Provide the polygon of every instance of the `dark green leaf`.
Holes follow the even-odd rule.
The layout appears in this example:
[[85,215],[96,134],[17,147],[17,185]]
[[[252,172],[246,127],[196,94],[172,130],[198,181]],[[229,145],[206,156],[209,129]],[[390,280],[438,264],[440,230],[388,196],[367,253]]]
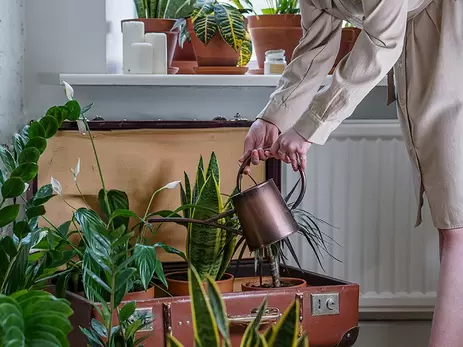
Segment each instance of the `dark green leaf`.
[[118,306],[122,301],[124,296],[127,294],[128,290],[128,283],[132,282],[133,276],[136,272],[136,268],[127,268],[123,270],[116,276],[115,297],[115,306]]
[[89,346],[91,347],[95,347],[99,346],[104,347],[104,345],[103,341],[102,340],[101,342],[99,337],[94,335],[93,332],[92,332],[87,329],[80,327],[79,327],[82,333],[88,338]]
[[44,116],[40,121],[40,123],[43,127],[45,130],[45,135],[44,137],[48,139],[55,135],[59,127],[58,121],[52,116]]
[[[20,239],[24,238],[27,234],[31,232],[31,230],[29,224],[25,221],[20,221],[16,223],[13,229],[14,234]],[[1,211],[0,213],[1,215]]]
[[[106,202],[103,189],[101,189],[98,194],[98,198],[100,206],[106,218],[109,218],[113,211],[120,210],[129,210],[129,203],[127,194],[125,192],[118,190],[111,190],[107,191],[107,198],[109,203],[110,211],[109,213]],[[127,229],[129,221],[129,217],[125,216],[120,216],[113,219],[114,228],[118,228],[119,226],[124,225]]]
[[46,211],[44,206],[40,205],[40,206],[31,207],[26,209],[26,215],[29,219],[33,219],[32,218],[45,215]]
[[69,231],[69,227],[71,223],[71,221],[68,221],[62,224],[58,227],[58,232],[62,235],[60,236],[66,237]]
[[81,113],[81,109],[79,103],[75,100],[70,100],[72,101],[68,101],[65,106],[66,106],[69,112],[67,119],[73,121],[75,121],[79,119]]
[[262,317],[265,312],[267,304],[267,298],[265,298],[263,302],[261,304],[256,315],[256,318],[248,325],[242,338],[242,342],[243,346],[257,346],[259,343],[259,336],[258,328],[259,328]]
[[141,244],[136,244],[134,248],[133,255],[134,260],[141,280],[144,288],[146,291],[154,275],[156,264],[159,261],[154,246],[143,245]]
[[38,165],[34,163],[25,163],[20,165],[14,170],[11,173],[11,177],[17,177],[21,178],[24,182],[29,182],[35,178],[38,172]]
[[30,163],[37,163],[40,157],[40,153],[38,149],[33,147],[28,147],[30,148],[26,148],[19,154],[18,161],[19,164]]
[[299,317],[299,303],[296,299],[291,306],[290,305],[279,321],[271,338],[268,344],[273,347],[283,347],[292,346],[296,343],[298,336],[299,331],[298,327]]
[[13,137],[13,145],[15,153],[15,158],[17,158],[23,149],[24,145],[25,147],[25,141],[24,143],[23,139],[20,134],[16,133]]
[[5,226],[9,224],[14,221],[17,217],[19,212],[20,206],[19,204],[14,204],[3,207],[0,211],[0,228]]
[[26,187],[24,182],[21,178],[17,177],[12,177],[7,180],[4,183],[1,188],[1,192],[4,199],[11,198],[13,198],[21,196],[24,192]]
[[92,234],[100,227],[105,227],[104,223],[98,215],[92,210],[84,208],[79,208],[74,214],[77,221],[81,227],[86,238],[90,239]]
[[121,322],[123,322],[130,318],[133,314],[135,312],[136,306],[136,302],[129,302],[122,307],[119,312],[119,318]]
[[175,254],[181,257],[183,260],[188,261],[185,254],[181,251],[180,251],[173,247],[166,245],[165,244],[161,242],[158,242],[154,244],[154,248],[158,248],[159,247],[163,249],[165,251],[170,254]]
[[95,319],[92,319],[91,321],[91,325],[95,332],[100,336],[106,338],[107,336],[107,330],[105,326],[102,323]]
[[3,145],[0,145],[0,159],[6,170],[9,172],[13,171],[16,166],[16,164],[12,154],[11,153],[8,149],[8,148]]
[[17,252],[16,246],[14,242],[11,237],[7,236],[5,236],[2,240],[1,238],[0,244],[7,253],[10,258],[12,258],[16,256]]
[[29,127],[29,140],[33,138],[38,137],[44,138],[46,133],[45,134],[45,130],[41,123],[33,120]]
[[86,113],[92,108],[94,104],[92,102],[91,104],[84,106],[81,111],[81,114],[85,114]]
[[39,189],[34,196],[29,202],[28,205],[31,206],[39,206],[44,204],[48,201],[55,195],[51,184],[47,184],[43,186],[39,188]]
[[231,345],[230,339],[230,335],[228,323],[225,306],[223,301],[221,297],[221,294],[214,280],[209,276],[207,276],[206,280],[208,284],[208,294],[211,308],[217,324],[217,326],[222,336],[228,345]]
[[214,15],[206,15],[198,17],[194,22],[194,30],[196,35],[204,45],[208,45],[208,44],[216,34],[218,30],[218,27]]
[[6,178],[4,173],[3,170],[0,169],[0,185],[2,185],[5,181],[7,178]]
[[41,137],[36,137],[29,139],[29,140],[26,145],[26,148],[37,148],[41,154],[44,152],[47,146],[47,143],[45,138]]
[[244,18],[242,14],[235,8],[227,4],[215,3],[214,6],[214,15],[216,24],[221,35],[225,42],[237,52],[240,48],[242,43],[245,38],[246,34]]
[[219,334],[216,322],[212,310],[206,297],[202,282],[197,272],[193,266],[190,266],[188,270],[189,284],[189,289],[191,300],[191,306],[194,334],[195,339],[200,343],[200,346],[219,346]]

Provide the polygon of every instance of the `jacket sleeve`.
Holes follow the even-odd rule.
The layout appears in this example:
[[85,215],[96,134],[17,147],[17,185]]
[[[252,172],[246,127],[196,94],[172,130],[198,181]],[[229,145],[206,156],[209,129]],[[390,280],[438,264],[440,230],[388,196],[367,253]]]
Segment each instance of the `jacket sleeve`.
[[309,0],[304,0],[300,2],[303,32],[303,37],[293,53],[293,57],[283,73],[276,91],[271,95],[268,103],[262,112],[257,117],[275,124],[282,133],[292,127],[311,102],[333,65],[338,52],[341,37],[342,21],[322,10],[317,9]]
[[408,8],[406,0],[368,0],[363,2],[365,17],[362,30],[353,49],[348,56],[343,59],[334,72],[331,85],[325,88],[316,94],[309,106],[303,113],[294,126],[295,130],[308,141],[317,144],[324,144],[332,131],[336,129],[341,122],[352,114],[357,106],[366,96],[387,74],[399,58],[403,48]]

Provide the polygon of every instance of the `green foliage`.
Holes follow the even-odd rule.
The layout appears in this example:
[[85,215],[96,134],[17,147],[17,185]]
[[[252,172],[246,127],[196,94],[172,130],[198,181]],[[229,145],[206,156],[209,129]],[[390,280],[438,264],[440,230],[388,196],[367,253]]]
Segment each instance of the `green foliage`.
[[[211,347],[231,346],[229,327],[225,306],[218,289],[211,277],[207,277],[208,296],[204,289],[199,275],[194,267],[190,267],[188,272],[189,278],[189,287],[191,299],[191,309],[192,313],[195,343],[196,347],[206,346]],[[299,315],[299,301],[295,300],[287,309],[279,320],[276,326],[272,326],[265,332],[259,332],[262,318],[267,310],[267,302],[265,299],[258,310],[254,319],[248,326],[242,338],[241,347],[309,347],[308,339],[306,334],[299,337],[300,328]],[[169,336],[168,346],[173,347],[182,347],[182,345],[174,336]]]
[[69,319],[72,313],[69,303],[62,299],[57,299],[47,292],[41,291],[20,291],[10,296],[0,295],[0,345],[7,347],[17,347],[21,346],[28,347],[38,346],[61,347],[65,347],[69,346],[67,336],[72,329]]
[[267,0],[267,3],[268,7],[264,9],[262,9],[262,13],[265,15],[278,14],[298,14],[300,13],[299,2],[298,0]]
[[182,18],[186,17],[190,15],[194,9],[195,0],[134,0],[135,7],[137,12],[138,18],[164,18],[173,19]]
[[[186,244],[187,256],[189,261],[199,273],[200,278],[204,281],[208,275],[217,280],[222,277],[230,261],[233,254],[232,250],[236,242],[237,234],[230,231],[226,231],[214,226],[201,225],[193,223],[188,223],[187,227],[188,231]],[[195,182],[192,189],[190,184],[191,180],[185,172],[185,181],[181,187],[181,194],[182,208],[186,206],[191,206],[184,209],[183,214],[185,218],[192,218],[200,220],[206,220],[213,217],[231,207],[231,200],[223,202],[220,189],[220,173],[218,161],[214,152],[212,152],[206,171],[204,171],[203,159],[201,156],[198,163]],[[219,222],[225,225],[233,226],[234,221],[232,215]]]
[[[214,36],[219,34],[225,42],[237,52],[240,51],[241,57],[239,62],[239,66],[245,66],[249,61],[252,51],[252,45],[250,40],[250,36],[246,31],[243,13],[244,11],[239,8],[227,3],[223,3],[216,0],[198,0],[195,5],[195,10],[191,13],[190,18],[193,24],[195,35],[207,46]],[[186,36],[185,23],[179,20],[178,25],[182,28],[180,32],[180,41],[183,42],[187,39]]]

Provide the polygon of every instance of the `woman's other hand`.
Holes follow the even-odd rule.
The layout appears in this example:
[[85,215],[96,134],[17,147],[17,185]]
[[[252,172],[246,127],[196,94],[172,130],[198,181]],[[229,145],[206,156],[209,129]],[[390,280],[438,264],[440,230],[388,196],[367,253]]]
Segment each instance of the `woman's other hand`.
[[304,171],[307,163],[306,154],[311,145],[311,143],[307,141],[292,128],[286,132],[280,135],[277,139],[273,144],[270,150],[265,153],[266,157],[272,157],[283,161],[286,163],[291,164],[294,171],[299,170],[299,164]]
[[[278,137],[279,131],[278,127],[271,123],[258,118],[251,126],[245,139],[244,144],[244,151],[242,156],[239,160],[240,164],[251,154],[251,163],[254,165],[258,165],[260,160],[265,161],[267,157],[264,152],[264,149],[270,149]],[[246,174],[250,173],[250,168],[248,165],[243,172]]]

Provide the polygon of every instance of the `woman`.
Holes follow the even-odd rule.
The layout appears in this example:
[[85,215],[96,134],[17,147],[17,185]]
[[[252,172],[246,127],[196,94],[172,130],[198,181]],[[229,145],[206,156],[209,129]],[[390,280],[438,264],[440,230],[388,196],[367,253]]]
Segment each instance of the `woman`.
[[[463,104],[463,0],[301,0],[300,5],[304,35],[268,104],[251,127],[245,141],[245,151],[240,161],[251,154],[253,165],[272,156],[291,164],[294,170],[306,166],[306,153],[312,143],[323,145],[332,131],[345,119],[350,116],[361,101],[387,74],[393,66],[397,87],[398,114],[409,154],[416,170],[418,182],[419,209],[416,226],[421,223],[421,208],[425,192],[429,202],[434,225],[439,231],[441,259],[438,293],[429,347],[463,347],[463,300],[463,168]],[[334,73],[331,85],[318,92],[320,86],[333,64],[339,48],[343,19],[363,29],[351,53],[340,62]]]

